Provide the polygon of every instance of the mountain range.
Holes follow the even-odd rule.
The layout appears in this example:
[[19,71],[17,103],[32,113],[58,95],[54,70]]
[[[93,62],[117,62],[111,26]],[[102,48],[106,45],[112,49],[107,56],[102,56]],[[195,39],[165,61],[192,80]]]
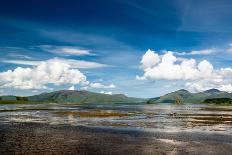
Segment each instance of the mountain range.
[[181,90],[175,91],[159,97],[149,99],[145,99],[130,97],[125,96],[127,95],[119,94],[114,94],[112,95],[92,92],[88,91],[66,90],[57,91],[48,93],[44,93],[37,95],[25,97],[13,96],[2,96],[1,95],[0,100],[5,101],[21,101],[17,103],[51,103],[77,103],[81,104],[92,103],[102,103],[106,104],[106,103],[110,104],[117,103],[146,103],[150,104],[163,103],[175,103],[177,99],[183,103],[203,103],[205,100],[210,99],[217,99],[224,98],[232,99],[232,93],[216,90],[218,89],[211,89],[201,92],[196,93],[192,93],[186,90],[182,89]]
[[145,100],[143,99],[138,98],[128,97],[122,94],[113,94],[113,95],[98,93],[87,91],[67,90],[60,90],[62,91],[57,91],[48,93],[44,93],[37,95],[25,97],[9,96],[1,96],[1,99],[4,100],[12,100],[32,102],[42,102],[65,103],[78,103],[82,104],[89,103],[133,103],[138,103],[145,102]]
[[167,94],[159,97],[149,99],[149,100],[146,102],[150,104],[161,103],[175,103],[175,102],[177,98],[181,99],[183,103],[201,103],[205,101],[206,99],[221,98],[232,98],[232,93],[230,93],[218,90],[219,89],[211,89],[201,92],[196,93],[192,93],[184,89],[183,89],[173,92]]

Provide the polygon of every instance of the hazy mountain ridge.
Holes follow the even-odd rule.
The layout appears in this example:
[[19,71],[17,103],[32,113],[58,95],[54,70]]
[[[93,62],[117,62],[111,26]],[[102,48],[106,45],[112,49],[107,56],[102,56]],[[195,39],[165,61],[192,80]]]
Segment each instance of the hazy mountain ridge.
[[144,100],[142,99],[130,97],[128,97],[122,94],[115,94],[111,95],[98,93],[86,91],[66,90],[60,90],[62,91],[58,91],[47,93],[43,93],[38,95],[30,96],[28,97],[28,101],[35,102],[48,102],[67,103],[133,103],[144,102]]
[[149,99],[147,102],[150,104],[157,103],[174,103],[177,97],[180,97],[184,104],[185,103],[201,103],[205,100],[207,99],[218,98],[232,98],[232,93],[230,93],[222,91],[215,89],[211,89],[201,92],[196,93],[192,93],[186,90],[182,89],[177,91],[169,93],[159,97]]
[[0,99],[3,100],[20,101],[37,103],[35,102],[43,102],[48,103],[46,102],[65,103],[78,103],[82,104],[87,103],[138,103],[145,102],[145,99],[130,97],[125,96],[127,95],[121,94],[115,94],[111,95],[99,93],[92,92],[86,91],[66,90],[60,90],[62,91],[57,91],[48,93],[44,93],[37,95],[25,97],[20,97],[11,95],[5,96],[0,96]]

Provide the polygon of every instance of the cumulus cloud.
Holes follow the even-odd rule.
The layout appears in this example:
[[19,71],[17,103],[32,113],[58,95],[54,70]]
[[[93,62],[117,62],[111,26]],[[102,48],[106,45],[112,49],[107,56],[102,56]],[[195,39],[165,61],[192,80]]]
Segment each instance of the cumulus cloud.
[[4,72],[0,72],[0,87],[4,88],[9,87],[21,89],[46,89],[48,84],[62,85],[65,84],[88,84],[88,81],[86,80],[86,76],[77,69],[73,69],[70,65],[56,60],[50,60],[42,62],[39,65],[32,68],[26,67],[28,68],[17,67],[17,68],[13,70],[9,70]]
[[75,90],[75,86],[70,86],[72,87],[68,88],[68,90]]
[[214,69],[213,65],[209,61],[205,60],[201,61],[198,64],[195,59],[178,59],[170,50],[163,55],[159,55],[154,51],[148,50],[142,58],[141,63],[141,67],[144,71],[144,75],[135,77],[139,80],[144,80],[148,79],[155,80],[182,80],[186,81],[186,87],[192,90],[196,91],[200,91],[212,88],[217,88],[221,90],[228,91],[232,91],[231,87],[232,79],[232,68],[228,68]]
[[[11,70],[0,72],[0,88],[5,88],[28,89],[49,89],[48,86],[49,84],[60,85],[71,84],[75,85],[78,84],[82,86],[82,87],[105,88],[113,88],[116,86],[112,84],[110,85],[106,85],[99,83],[91,83],[87,81],[87,77],[78,69],[81,64],[75,60],[65,59],[53,58],[55,59],[50,59],[46,61],[41,61],[36,63],[31,67],[18,67],[13,70]],[[74,90],[74,86],[68,88]]]
[[[98,63],[97,62],[93,62],[80,60],[69,59],[59,58],[52,58],[54,59],[49,59],[49,61],[57,61],[55,62],[59,61],[60,63],[64,63],[69,65],[73,67],[71,68],[79,68],[77,69],[86,68],[95,68],[110,67],[110,65]],[[27,60],[2,60],[3,64],[4,63],[19,64],[22,65],[37,66],[44,62],[45,61]]]
[[188,52],[175,52],[175,54],[180,55],[208,55],[216,52],[216,50],[214,49],[206,49],[202,50],[195,50]]
[[149,49],[148,50],[146,53],[146,54],[143,55],[141,62],[141,66],[144,70],[146,68],[151,68],[153,67],[160,62],[160,58],[158,54],[155,53]]
[[115,88],[116,86],[114,84],[106,85],[99,83],[90,83],[90,87],[95,88],[106,88],[104,89],[111,88]]
[[105,94],[112,95],[112,92],[110,92],[100,91],[100,93]]
[[48,52],[49,52],[62,55],[66,56],[73,55],[81,56],[88,55],[96,55],[93,53],[91,53],[91,51],[86,49],[82,49],[77,47],[67,46],[60,46],[44,45],[40,45],[42,46],[38,46],[42,49]]

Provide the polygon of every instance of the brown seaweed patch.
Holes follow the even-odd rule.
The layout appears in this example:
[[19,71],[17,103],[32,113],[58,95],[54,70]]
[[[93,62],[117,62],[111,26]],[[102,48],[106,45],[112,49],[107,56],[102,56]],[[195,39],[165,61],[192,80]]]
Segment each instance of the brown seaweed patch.
[[213,108],[209,107],[203,107],[205,108],[201,108],[201,110],[210,111],[232,111],[232,108],[219,108],[211,107]]
[[207,114],[203,113],[202,115],[202,113],[196,114],[190,113],[186,113],[184,114],[177,114],[177,116],[190,117],[195,116],[199,117],[200,116],[208,116],[219,117],[223,117],[221,116],[226,117],[232,117],[232,115],[230,114],[213,114],[211,113]]
[[209,116],[207,117],[190,117],[191,119],[187,121],[186,127],[188,128],[189,127],[194,128],[192,127],[201,126],[208,126],[223,125],[227,125],[231,126],[232,124],[232,117],[227,117],[219,116],[217,117]]
[[223,116],[224,117],[232,117],[232,114],[214,114],[210,113],[206,114],[202,113],[204,114],[200,113],[194,113],[196,114],[190,113],[178,114],[177,112],[176,114],[170,113],[172,114],[168,114],[168,116],[177,116],[184,117],[188,118],[186,117],[200,116],[208,116],[219,117]]
[[72,116],[87,117],[119,117],[128,116],[131,114],[124,113],[112,112],[100,110],[96,110],[92,111],[64,111],[56,112],[54,113],[60,116],[67,116],[71,115]]
[[193,120],[188,121],[187,125],[188,127],[203,126],[207,126],[205,125],[210,126],[224,124],[224,125],[228,124],[226,125],[231,125],[232,123],[232,118],[226,117],[193,117]]
[[220,122],[227,121],[232,121],[232,118],[230,117],[194,117],[192,118],[196,120],[200,120],[205,121],[203,120],[214,121]]

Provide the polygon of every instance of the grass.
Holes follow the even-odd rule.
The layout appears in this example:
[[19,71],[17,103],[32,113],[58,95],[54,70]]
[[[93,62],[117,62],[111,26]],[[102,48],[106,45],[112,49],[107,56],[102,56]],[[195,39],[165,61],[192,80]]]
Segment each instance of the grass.
[[36,102],[24,101],[10,100],[0,100],[0,104],[38,104],[43,102]]

